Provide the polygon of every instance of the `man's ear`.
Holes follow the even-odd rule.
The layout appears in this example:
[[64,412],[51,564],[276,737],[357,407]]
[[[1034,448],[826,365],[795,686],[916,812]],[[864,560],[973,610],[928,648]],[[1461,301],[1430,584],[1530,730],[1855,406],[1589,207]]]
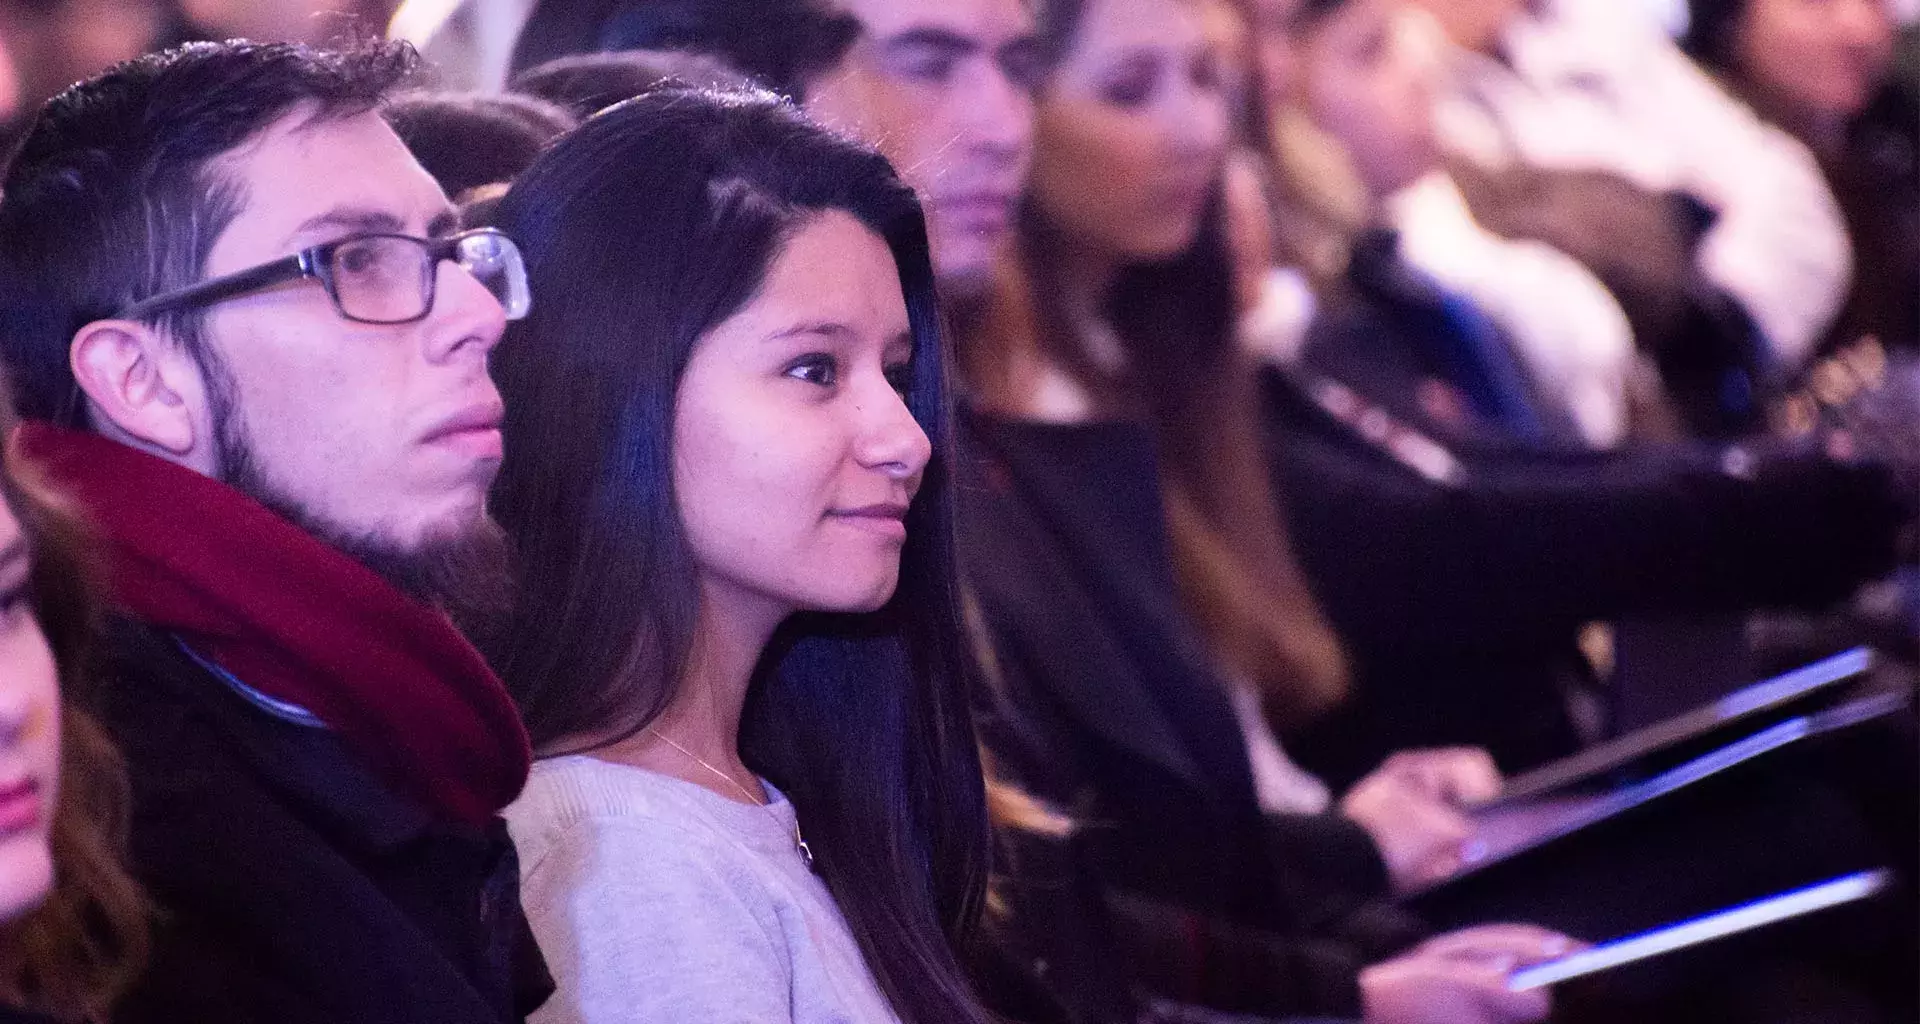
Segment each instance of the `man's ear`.
[[70,347],[70,366],[80,390],[85,394],[94,422],[102,433],[121,435],[121,439],[178,462],[195,465],[212,457],[209,419],[205,413],[206,384],[199,367],[184,348],[144,323],[117,319],[91,322],[76,332]]

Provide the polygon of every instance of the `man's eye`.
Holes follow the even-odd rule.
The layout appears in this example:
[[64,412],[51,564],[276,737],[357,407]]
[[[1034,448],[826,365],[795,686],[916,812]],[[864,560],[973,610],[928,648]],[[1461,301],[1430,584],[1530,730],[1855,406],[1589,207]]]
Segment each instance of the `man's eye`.
[[790,364],[785,371],[786,376],[824,387],[831,387],[836,384],[839,376],[837,360],[829,355],[816,353],[804,356]]
[[365,276],[380,273],[390,261],[390,247],[378,244],[364,244],[343,247],[334,254],[334,268],[336,272],[359,276]]
[[959,55],[945,50],[924,49],[901,53],[888,63],[888,68],[894,76],[909,80],[933,84],[943,83],[953,76],[959,61]]
[[1154,97],[1160,83],[1160,66],[1156,63],[1136,63],[1117,71],[1101,84],[1099,94],[1105,102],[1123,109],[1135,109],[1147,105]]

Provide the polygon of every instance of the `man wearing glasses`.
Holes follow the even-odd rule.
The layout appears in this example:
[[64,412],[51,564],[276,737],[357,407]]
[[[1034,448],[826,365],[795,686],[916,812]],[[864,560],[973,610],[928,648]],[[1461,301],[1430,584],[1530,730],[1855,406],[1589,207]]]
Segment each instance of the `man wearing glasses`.
[[124,751],[134,792],[132,859],[156,906],[154,962],[115,1020],[476,1022],[521,1020],[550,987],[518,907],[516,860],[495,813],[517,794],[528,769],[528,744],[506,691],[453,624],[478,622],[506,593],[503,546],[484,501],[501,456],[501,401],[487,373],[488,354],[529,301],[518,249],[494,231],[456,233],[452,206],[378,116],[380,99],[412,70],[412,52],[384,46],[330,54],[280,45],[200,44],[123,64],[47,103],[7,172],[0,206],[0,346],[27,421],[15,440],[84,510],[96,531],[114,602],[100,663],[101,717]]

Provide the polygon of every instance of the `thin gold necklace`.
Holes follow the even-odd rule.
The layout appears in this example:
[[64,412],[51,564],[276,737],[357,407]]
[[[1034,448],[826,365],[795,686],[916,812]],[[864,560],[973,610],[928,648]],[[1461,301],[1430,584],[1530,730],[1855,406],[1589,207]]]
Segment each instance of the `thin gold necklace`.
[[[749,803],[765,808],[770,806],[770,801],[764,802],[729,774],[717,768],[675,741],[653,726],[648,724],[646,731],[711,773],[719,777],[741,793]],[[794,824],[794,838],[795,846],[807,868],[811,870],[814,866],[814,858],[802,835],[796,814]]]

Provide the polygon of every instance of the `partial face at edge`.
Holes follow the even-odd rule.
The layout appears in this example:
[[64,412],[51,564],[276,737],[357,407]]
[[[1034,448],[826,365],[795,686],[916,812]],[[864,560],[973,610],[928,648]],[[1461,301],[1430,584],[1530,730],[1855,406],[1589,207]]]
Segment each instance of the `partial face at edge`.
[[1810,121],[1851,119],[1868,104],[1888,72],[1893,50],[1893,25],[1885,0],[1751,0],[1734,36],[1735,58],[1750,85],[1793,116]]
[[1032,200],[1069,238],[1126,262],[1165,259],[1185,250],[1197,236],[1208,195],[1219,174],[1229,139],[1229,100],[1219,58],[1206,41],[1202,7],[1194,0],[1089,0],[1068,52],[1051,74],[1040,95],[1036,157],[1030,184]]
[[[368,325],[342,319],[318,281],[305,280],[219,304],[209,311],[204,334],[231,381],[236,418],[229,428],[249,456],[255,487],[323,533],[399,556],[461,539],[484,524],[484,497],[499,464],[501,400],[487,372],[487,356],[505,330],[502,308],[483,286],[451,262],[436,269],[436,298],[427,319],[406,325]],[[210,250],[206,276],[224,275],[366,230],[429,236],[452,230],[454,214],[444,195],[375,112],[313,123],[302,113],[284,119],[221,161],[220,170],[244,189],[244,208]],[[202,410],[203,430],[212,433],[212,410]]]
[[840,67],[809,86],[806,107],[815,118],[849,131],[878,148],[919,195],[926,209],[936,272],[943,289],[964,294],[985,288],[994,257],[1006,242],[1032,154],[1033,134],[1032,91],[1040,73],[1040,57],[1031,16],[1022,0],[839,0],[839,7],[859,20],[862,31]]
[[1364,183],[1377,199],[1406,187],[1440,164],[1440,152],[1433,123],[1437,76],[1431,22],[1398,0],[1352,0],[1338,12],[1327,16],[1302,36],[1300,72],[1307,111],[1317,125],[1343,143]]
[[20,523],[10,508],[0,501],[0,921],[11,921],[42,902],[55,879],[49,839],[59,792],[61,711],[57,675],[53,654],[30,605],[27,592],[31,561]]
[[794,611],[862,612],[877,609],[890,598],[898,582],[906,514],[931,456],[930,442],[902,399],[914,351],[895,261],[883,240],[846,212],[822,213],[792,234],[752,301],[697,341],[679,385],[674,420],[674,487],[680,514],[705,595],[767,609],[777,618]]

